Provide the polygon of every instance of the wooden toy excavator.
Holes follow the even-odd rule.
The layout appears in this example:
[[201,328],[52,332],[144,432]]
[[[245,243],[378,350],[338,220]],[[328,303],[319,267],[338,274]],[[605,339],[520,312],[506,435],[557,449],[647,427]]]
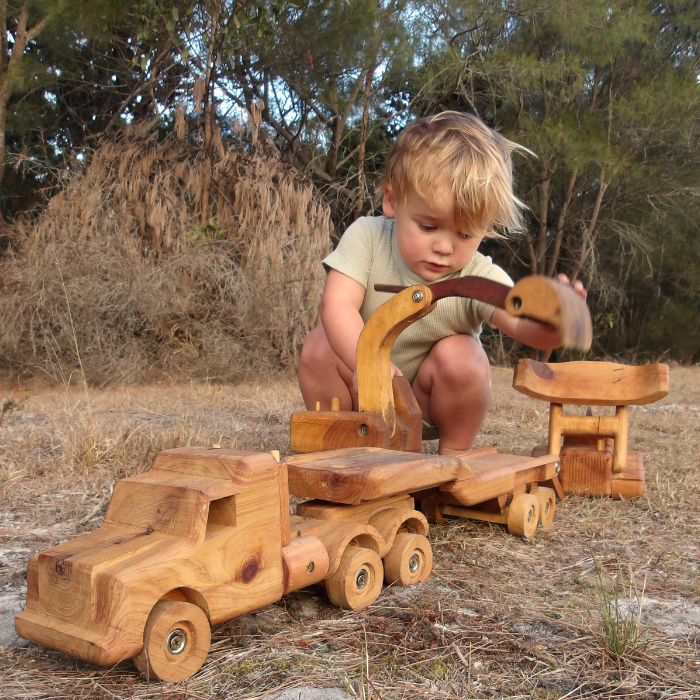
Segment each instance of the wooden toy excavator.
[[[629,405],[653,403],[666,395],[669,389],[669,366],[660,363],[636,367],[606,362],[583,362],[547,363],[521,359],[515,369],[513,387],[522,393],[550,403],[549,443],[535,447],[531,456],[547,464],[545,478],[535,478],[535,464],[522,457],[497,455],[495,449],[467,451],[461,455],[461,469],[470,468],[474,476],[420,494],[433,519],[448,514],[509,523],[505,503],[516,504],[518,492],[524,488],[536,493],[553,515],[553,500],[536,484],[546,480],[560,498],[569,493],[620,498],[638,497],[644,494],[644,472],[641,452],[627,449]],[[309,453],[346,447],[377,447],[416,452],[422,449],[423,430],[420,410],[405,377],[390,377],[390,354],[394,341],[407,326],[430,312],[441,298],[452,295],[476,298],[507,310],[511,315],[528,317],[555,326],[566,348],[588,351],[593,335],[588,305],[569,286],[539,275],[524,278],[512,288],[481,278],[467,277],[429,285],[406,288],[376,285],[378,291],[397,292],[368,321],[358,341],[357,361],[359,411],[340,411],[338,400],[330,411],[303,411],[292,415],[290,449],[296,453]],[[566,415],[563,411],[564,404],[589,406],[587,416]],[[615,406],[615,416],[592,416],[591,406]],[[556,465],[557,475],[552,475],[551,466]],[[508,481],[498,481],[508,472]],[[508,527],[516,533],[519,526]]]
[[[560,467],[558,453],[541,452],[533,457],[500,454],[492,447],[439,456],[409,455],[422,449],[423,426],[421,412],[405,377],[391,377],[390,358],[393,342],[408,325],[430,313],[442,297],[457,296],[477,298],[512,313],[556,326],[564,345],[581,350],[591,347],[592,327],[587,304],[571,287],[542,276],[530,276],[510,287],[478,277],[465,277],[429,285],[418,285],[408,288],[377,285],[376,290],[396,293],[369,318],[360,336],[357,349],[358,411],[339,411],[339,399],[330,411],[302,411],[292,415],[290,429],[290,449],[300,456],[287,458],[293,494],[353,502],[353,483],[373,477],[378,485],[381,475],[393,475],[381,483],[383,489],[402,488],[420,500],[422,510],[431,521],[445,522],[445,515],[465,517],[507,525],[510,533],[531,538],[538,524],[548,526],[554,517],[556,496],[564,496],[558,477]],[[414,463],[444,468],[450,464],[455,476],[430,486],[412,476]],[[292,477],[295,466],[305,464],[305,484]],[[367,493],[365,486],[356,488],[358,493]],[[318,465],[319,477],[312,470]]]

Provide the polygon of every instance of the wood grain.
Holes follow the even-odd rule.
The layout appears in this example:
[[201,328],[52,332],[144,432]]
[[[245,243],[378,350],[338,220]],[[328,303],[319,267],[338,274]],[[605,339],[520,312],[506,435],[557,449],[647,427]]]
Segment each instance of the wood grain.
[[357,351],[358,399],[359,410],[381,415],[393,435],[395,428],[395,407],[391,379],[390,356],[394,341],[407,326],[428,313],[434,308],[429,288],[422,285],[416,285],[397,294],[374,312],[365,325],[358,341]]
[[293,414],[290,421],[290,450],[297,454],[313,453],[348,447],[390,447],[391,431],[380,414],[366,412],[338,411],[300,411]]
[[510,291],[505,302],[505,310],[512,316],[529,318],[552,325],[557,329],[564,347],[585,352],[589,350],[592,342],[592,323],[589,309],[584,299],[568,284],[564,284],[544,276],[532,275],[519,280]]
[[292,456],[285,459],[289,472],[289,487],[292,494],[340,503],[354,504],[423,489],[456,480],[468,479],[472,477],[469,466],[456,456],[433,456],[384,450],[377,448],[352,448],[311,455]]
[[[279,465],[271,455],[204,448],[183,448],[159,454],[151,472],[118,482],[102,528],[34,556],[29,568],[31,574],[26,609],[16,617],[16,629],[22,637],[101,665],[110,665],[139,653],[142,646],[145,623],[152,608],[161,599],[197,602],[213,625],[280,599],[284,588]],[[217,505],[209,518],[211,497]],[[231,479],[226,487],[219,483]]]
[[520,392],[537,399],[560,404],[599,405],[627,405],[652,403],[667,395],[669,388],[669,367],[663,364],[654,364],[636,367],[606,362],[593,362],[587,361],[560,363],[545,363],[527,359],[520,359],[515,369],[513,387]]

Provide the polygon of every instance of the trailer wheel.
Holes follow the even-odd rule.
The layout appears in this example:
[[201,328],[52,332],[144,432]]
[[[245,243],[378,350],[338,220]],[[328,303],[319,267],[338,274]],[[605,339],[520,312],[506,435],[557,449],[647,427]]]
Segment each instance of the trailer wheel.
[[138,670],[152,679],[168,682],[179,682],[188,678],[199,670],[207,656],[211,640],[211,630],[206,614],[196,605],[186,602],[167,600],[156,603],[148,617],[144,632],[144,645],[142,650],[133,660]]
[[537,527],[539,515],[539,504],[537,498],[532,494],[521,493],[514,498],[509,508],[508,515],[508,531],[512,534],[528,539],[533,536]]
[[431,546],[427,538],[419,534],[407,533],[398,533],[391,549],[384,560],[385,581],[389,584],[395,583],[402,586],[407,586],[426,581],[432,570],[433,558]]
[[339,607],[352,610],[361,609],[372,603],[378,596],[381,591],[383,579],[383,569],[382,562],[378,554],[374,550],[348,545],[343,553],[338,569],[326,582],[326,588],[328,596],[332,603]]
[[538,501],[538,509],[539,515],[538,522],[539,526],[545,528],[550,526],[553,521],[556,507],[555,491],[552,488],[538,487],[534,493]]

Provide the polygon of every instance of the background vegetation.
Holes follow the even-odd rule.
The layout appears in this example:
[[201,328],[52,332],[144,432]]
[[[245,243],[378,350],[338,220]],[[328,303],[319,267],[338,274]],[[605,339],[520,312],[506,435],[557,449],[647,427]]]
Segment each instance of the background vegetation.
[[[231,377],[253,368],[293,366],[305,331],[313,325],[321,280],[318,259],[351,220],[376,208],[375,186],[392,139],[410,119],[446,108],[472,112],[538,154],[517,163],[517,188],[529,205],[527,233],[485,249],[514,275],[565,272],[586,282],[596,326],[595,355],[697,362],[700,358],[700,242],[698,236],[700,161],[698,157],[700,3],[539,0],[410,2],[406,0],[179,0],[166,4],[154,1],[1,0],[0,15],[5,23],[0,54],[0,190],[4,257],[0,263],[0,358],[13,371],[40,370],[65,376],[78,367],[81,352],[87,378],[98,383],[144,379],[158,372]],[[493,360],[519,351],[491,338]]]

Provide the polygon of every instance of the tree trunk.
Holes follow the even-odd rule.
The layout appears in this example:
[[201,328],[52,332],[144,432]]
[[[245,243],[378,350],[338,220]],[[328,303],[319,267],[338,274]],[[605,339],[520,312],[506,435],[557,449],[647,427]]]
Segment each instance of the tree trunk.
[[40,33],[48,21],[46,17],[29,30],[27,30],[28,10],[27,6],[22,7],[17,23],[11,55],[7,59],[7,0],[1,0],[0,5],[0,11],[2,22],[1,27],[4,31],[2,42],[2,56],[0,66],[0,187],[3,180],[5,165],[6,145],[5,128],[6,130],[7,109],[12,91],[12,79],[19,69],[19,64],[29,43]]

